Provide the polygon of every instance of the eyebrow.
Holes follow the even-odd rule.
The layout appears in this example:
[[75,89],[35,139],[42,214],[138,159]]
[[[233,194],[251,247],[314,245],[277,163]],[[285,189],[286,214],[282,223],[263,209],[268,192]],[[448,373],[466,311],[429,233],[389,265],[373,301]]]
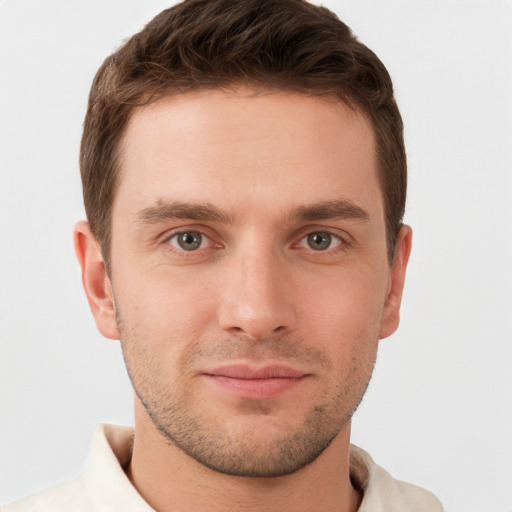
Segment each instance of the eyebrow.
[[[191,203],[175,201],[167,202],[160,199],[155,204],[140,211],[135,216],[136,222],[143,225],[154,224],[173,219],[182,219],[202,221],[213,221],[223,223],[233,223],[235,217],[208,203]],[[294,208],[286,217],[289,222],[304,222],[331,219],[341,219],[366,220],[370,218],[369,214],[360,207],[347,200],[335,200],[322,202],[310,205],[304,205]]]
[[135,217],[138,224],[152,224],[172,219],[184,219],[202,221],[215,221],[225,223],[229,223],[233,221],[233,217],[215,207],[208,203],[188,203],[175,201],[167,202],[159,199],[154,205],[146,208],[137,213]]
[[347,200],[336,200],[323,202],[311,205],[300,206],[293,209],[289,216],[290,220],[309,221],[332,219],[349,219],[367,221],[370,217],[368,213],[362,208]]

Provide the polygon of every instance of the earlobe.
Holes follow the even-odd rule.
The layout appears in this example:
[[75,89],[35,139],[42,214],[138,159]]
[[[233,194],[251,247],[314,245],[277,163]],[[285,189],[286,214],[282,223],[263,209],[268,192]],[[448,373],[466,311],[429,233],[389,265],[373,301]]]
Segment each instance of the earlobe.
[[102,256],[100,247],[98,242],[92,233],[87,222],[83,221],[76,224],[74,231],[74,244],[77,257],[81,267],[82,277],[82,281],[89,305],[99,331],[106,337],[112,339],[119,339],[119,334],[116,320],[114,299],[112,287],[106,269]]
[[412,230],[408,225],[403,225],[399,233],[396,244],[393,264],[391,269],[389,286],[383,313],[380,332],[380,339],[388,337],[396,331],[399,325],[400,319],[400,307],[405,281],[406,271],[412,245]]

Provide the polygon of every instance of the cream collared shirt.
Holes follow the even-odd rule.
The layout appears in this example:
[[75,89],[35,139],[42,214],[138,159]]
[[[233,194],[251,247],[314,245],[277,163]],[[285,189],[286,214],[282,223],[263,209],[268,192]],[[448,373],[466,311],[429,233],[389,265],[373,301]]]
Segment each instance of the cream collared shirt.
[[[125,474],[124,469],[130,463],[133,441],[133,428],[110,425],[100,425],[95,432],[90,455],[82,474],[74,479],[0,508],[0,512],[155,512],[138,493]],[[437,498],[429,492],[421,488],[395,479],[381,467],[377,465],[365,451],[352,445],[350,453],[351,479],[358,487],[362,489],[364,496],[358,512],[442,512],[443,508]]]

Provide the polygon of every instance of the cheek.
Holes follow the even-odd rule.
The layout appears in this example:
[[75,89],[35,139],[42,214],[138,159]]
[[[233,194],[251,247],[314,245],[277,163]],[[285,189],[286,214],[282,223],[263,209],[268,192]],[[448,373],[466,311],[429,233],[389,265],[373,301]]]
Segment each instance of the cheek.
[[340,339],[344,339],[352,336],[358,338],[363,332],[376,333],[380,325],[386,293],[387,282],[382,274],[355,269],[347,272],[342,269],[338,272],[334,272],[325,279],[322,284],[317,282],[315,286],[307,286],[308,280],[303,280],[303,285],[296,288],[301,291],[298,296],[302,297],[300,317],[311,323],[310,328],[314,328],[317,333],[328,338],[334,336]]
[[336,370],[331,376],[329,386],[340,387],[343,394],[348,389],[363,390],[372,372],[377,352],[385,292],[385,282],[376,275],[354,271],[329,280],[329,285],[324,287],[323,293],[303,293],[308,298],[303,307],[310,313],[301,316],[308,319],[302,327],[305,337],[324,351]]
[[122,322],[120,327],[122,332],[129,330],[131,339],[150,344],[153,350],[157,350],[160,345],[162,349],[172,352],[174,347],[185,344],[199,337],[212,316],[211,305],[208,300],[209,294],[208,287],[192,278],[186,280],[174,278],[165,272],[146,273],[125,283],[114,283],[116,303]]

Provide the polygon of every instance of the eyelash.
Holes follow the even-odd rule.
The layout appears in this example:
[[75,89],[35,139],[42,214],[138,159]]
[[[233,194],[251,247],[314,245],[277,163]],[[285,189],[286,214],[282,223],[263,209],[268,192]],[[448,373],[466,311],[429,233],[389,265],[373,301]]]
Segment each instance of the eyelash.
[[[198,249],[207,249],[200,247],[194,250],[187,250],[171,244],[171,240],[180,236],[181,235],[195,235],[195,234],[199,235],[204,238],[201,241],[201,245],[208,242],[208,241],[212,242],[212,238],[204,233],[198,229],[190,229],[188,230],[182,230],[171,234],[165,237],[164,241],[163,239],[164,244],[174,252],[188,256],[198,252]],[[216,244],[219,248],[222,247],[221,244]]]
[[[302,247],[318,255],[335,254],[346,249],[350,244],[346,238],[325,229],[309,229],[301,234],[299,239],[291,245],[292,249],[298,249]],[[171,244],[171,240],[179,236],[188,234],[192,235],[196,234],[202,236],[201,244],[210,242],[217,248],[223,248],[222,244],[214,242],[212,238],[199,229],[190,229],[177,231],[167,235],[163,240],[163,244],[173,253],[177,253],[181,256],[190,257],[197,255],[199,251],[207,249],[212,247],[199,247],[193,250],[188,250],[181,248],[176,245]],[[324,250],[316,250],[311,247],[304,247],[303,244],[307,244],[307,237],[312,235],[326,235],[332,238],[330,242],[337,241],[337,245],[328,248]]]
[[[312,250],[317,253],[324,253],[329,251],[329,255],[330,254],[337,251],[335,250],[345,245],[345,240],[338,235],[331,232],[327,230],[315,230],[311,231],[300,237],[299,242],[294,245],[304,246],[303,243],[307,244],[310,247],[305,247]],[[338,243],[333,247],[329,247],[325,250],[321,249],[316,249],[311,246],[309,238],[314,235],[320,235],[325,238],[325,237],[329,237],[329,246],[333,241]]]

